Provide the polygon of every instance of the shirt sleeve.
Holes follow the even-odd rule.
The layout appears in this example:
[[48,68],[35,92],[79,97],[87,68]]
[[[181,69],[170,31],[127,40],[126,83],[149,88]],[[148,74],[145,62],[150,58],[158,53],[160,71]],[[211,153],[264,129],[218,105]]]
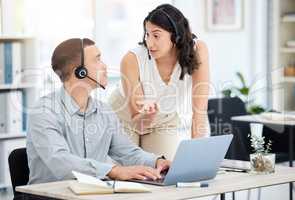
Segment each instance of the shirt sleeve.
[[117,117],[113,112],[111,115],[111,121],[110,126],[112,127],[108,130],[111,130],[112,134],[111,147],[110,145],[109,155],[116,161],[123,165],[144,165],[152,167],[155,167],[156,163],[156,160],[161,156],[150,153],[143,150],[139,147],[134,144],[129,138],[128,136],[123,130],[119,121]]
[[85,159],[71,153],[67,142],[62,133],[62,128],[61,123],[57,120],[57,116],[52,110],[46,109],[36,114],[31,114],[29,118],[28,135],[30,139],[32,144],[36,151],[38,155],[55,177],[59,180],[61,180],[73,178],[72,170],[98,177],[103,177],[108,174],[114,164],[99,162],[93,159]]

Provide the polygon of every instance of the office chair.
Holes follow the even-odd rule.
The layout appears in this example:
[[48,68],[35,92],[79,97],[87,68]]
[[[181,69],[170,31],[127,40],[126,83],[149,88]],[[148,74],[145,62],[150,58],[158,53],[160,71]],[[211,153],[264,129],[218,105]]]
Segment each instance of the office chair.
[[26,185],[28,183],[29,179],[29,170],[27,156],[26,152],[26,148],[20,148],[12,151],[9,156],[8,160],[11,178],[12,186],[13,186],[14,200],[22,199],[22,194],[18,192],[15,191],[15,188],[18,186]]
[[208,104],[208,115],[211,131],[212,136],[218,135],[233,134],[233,139],[225,158],[229,159],[249,161],[249,156],[251,149],[250,143],[250,139],[248,138],[248,134],[250,134],[250,129],[249,124],[245,123],[241,123],[236,121],[232,121],[230,117],[241,115],[247,115],[246,107],[244,103],[241,99],[237,97],[231,98],[219,98],[209,99]]

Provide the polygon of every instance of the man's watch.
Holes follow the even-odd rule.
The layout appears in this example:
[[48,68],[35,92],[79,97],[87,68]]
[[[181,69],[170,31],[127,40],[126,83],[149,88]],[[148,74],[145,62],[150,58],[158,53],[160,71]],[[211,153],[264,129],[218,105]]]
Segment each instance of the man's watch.
[[166,160],[166,158],[163,154],[160,158],[159,156],[157,160],[159,159],[163,159]]

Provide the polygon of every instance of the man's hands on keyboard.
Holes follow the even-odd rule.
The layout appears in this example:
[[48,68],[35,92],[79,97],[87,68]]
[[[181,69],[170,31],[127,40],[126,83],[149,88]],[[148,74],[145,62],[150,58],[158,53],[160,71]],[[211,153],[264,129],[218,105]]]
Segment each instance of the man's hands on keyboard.
[[159,158],[156,163],[156,167],[157,171],[161,174],[162,173],[167,173],[167,171],[168,171],[171,164],[171,161],[165,159]]
[[108,175],[111,179],[118,180],[128,180],[132,179],[145,180],[148,178],[149,178],[152,180],[160,179],[161,177],[161,176],[158,170],[154,168],[145,166],[114,166],[108,174]]

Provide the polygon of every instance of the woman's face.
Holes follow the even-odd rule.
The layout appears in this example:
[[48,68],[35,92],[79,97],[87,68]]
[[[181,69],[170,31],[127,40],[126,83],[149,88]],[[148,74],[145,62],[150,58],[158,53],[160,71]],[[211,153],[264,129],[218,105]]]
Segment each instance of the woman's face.
[[148,21],[147,21],[145,25],[146,32],[145,39],[150,55],[155,59],[159,58],[164,57],[171,54],[173,49],[174,48],[175,48],[171,40],[171,33],[160,27]]

